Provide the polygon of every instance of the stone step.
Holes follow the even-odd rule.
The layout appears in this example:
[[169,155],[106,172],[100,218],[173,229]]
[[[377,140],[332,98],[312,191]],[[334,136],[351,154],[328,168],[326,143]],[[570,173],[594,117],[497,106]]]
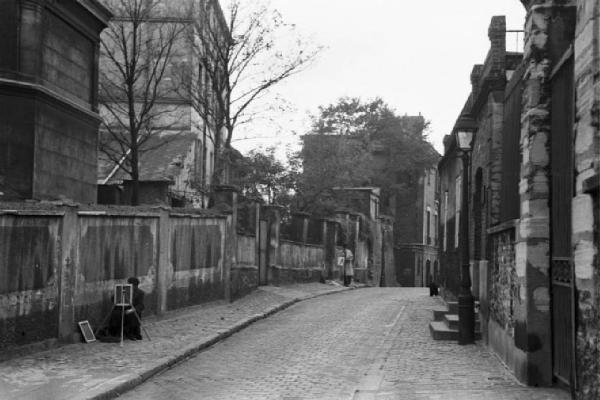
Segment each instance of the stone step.
[[[457,314],[450,314],[446,313],[443,318],[443,320],[450,329],[458,329],[459,318]],[[478,331],[480,330],[480,323],[479,319],[478,314],[475,314],[475,330]]]
[[[451,301],[446,303],[447,305],[447,309],[449,314],[458,314],[458,302],[456,301]],[[475,310],[478,310],[479,308],[479,301],[474,301],[474,306]]]
[[434,340],[458,340],[458,329],[450,329],[446,323],[442,321],[432,321],[429,325],[431,335]]
[[448,312],[447,308],[445,307],[439,307],[441,308],[432,309],[433,316],[433,320],[436,321],[441,321],[445,318],[444,317]]
[[447,302],[447,307],[448,313],[453,314],[458,314],[458,302],[454,301],[450,301],[452,302]]
[[[429,325],[431,335],[434,340],[453,340],[458,341],[458,329],[452,329],[443,321],[432,321]],[[478,329],[475,332],[475,340],[481,340],[481,333]]]

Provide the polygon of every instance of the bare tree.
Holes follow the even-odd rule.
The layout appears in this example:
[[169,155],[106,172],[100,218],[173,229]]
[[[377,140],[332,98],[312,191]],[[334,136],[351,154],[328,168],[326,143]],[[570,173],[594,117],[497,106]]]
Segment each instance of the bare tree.
[[100,145],[100,151],[110,160],[130,175],[132,183],[132,204],[137,205],[139,201],[139,160],[141,152],[151,150],[165,142],[149,139],[173,126],[175,108],[167,106],[162,100],[177,97],[177,91],[169,75],[172,62],[178,46],[185,38],[183,34],[186,28],[185,20],[177,18],[164,18],[159,0],[110,0],[108,5],[116,16],[102,35],[101,46],[100,102],[104,119]]
[[312,45],[298,35],[293,25],[285,24],[277,11],[273,11],[260,2],[253,1],[231,0],[225,18],[217,0],[203,0],[198,9],[193,11],[194,28],[189,39],[200,59],[199,73],[196,80],[185,79],[192,84],[179,86],[188,90],[193,106],[205,124],[213,129],[215,134],[214,143],[217,163],[213,176],[213,182],[217,183],[222,180],[228,152],[236,127],[253,121],[266,111],[260,101],[273,86],[301,71],[315,59],[321,48]]

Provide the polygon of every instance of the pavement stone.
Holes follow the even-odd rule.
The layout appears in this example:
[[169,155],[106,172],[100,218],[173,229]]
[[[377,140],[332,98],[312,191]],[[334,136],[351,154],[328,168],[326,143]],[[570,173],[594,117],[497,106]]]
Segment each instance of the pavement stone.
[[428,296],[427,289],[409,288],[370,288],[304,301],[257,323],[151,379],[123,396],[123,400],[194,399],[229,400],[242,399],[304,400],[321,399],[384,400],[390,399],[423,400],[483,399],[488,400],[566,400],[570,397],[564,390],[532,388],[521,385],[495,356],[481,344],[461,346],[454,342],[433,341],[428,330],[431,310],[439,305],[439,300]]
[[144,319],[144,325],[153,340],[125,341],[123,348],[119,344],[100,342],[73,344],[5,361],[0,362],[0,399],[53,400],[98,399],[111,398],[141,383],[157,373],[206,348],[254,322],[289,306],[297,301],[317,296],[349,290],[341,286],[315,283],[275,287],[262,287],[241,299],[231,303],[220,301],[173,311],[162,316]]

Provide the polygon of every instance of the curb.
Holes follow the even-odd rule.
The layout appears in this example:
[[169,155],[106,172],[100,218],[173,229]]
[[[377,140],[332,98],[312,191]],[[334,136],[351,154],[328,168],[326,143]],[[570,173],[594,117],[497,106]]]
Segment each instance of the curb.
[[254,315],[242,320],[225,331],[218,334],[203,342],[186,347],[182,352],[173,356],[165,358],[157,364],[140,374],[135,375],[130,379],[104,392],[87,398],[89,400],[111,400],[140,385],[154,376],[167,369],[185,360],[242,330],[254,323],[286,309],[295,304],[302,301],[357,289],[364,288],[368,286],[361,286],[359,287],[351,287],[333,291],[291,299],[269,309],[263,313]]

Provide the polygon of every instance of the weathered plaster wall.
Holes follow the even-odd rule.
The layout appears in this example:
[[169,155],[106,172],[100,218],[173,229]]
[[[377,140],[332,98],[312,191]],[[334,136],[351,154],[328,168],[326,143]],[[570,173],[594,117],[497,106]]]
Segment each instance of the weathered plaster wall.
[[18,216],[14,215],[0,215],[0,351],[11,347],[58,337],[58,318],[59,296],[58,289],[60,227],[61,216],[45,215]]
[[577,24],[575,42],[575,69],[576,107],[575,144],[575,197],[573,201],[573,230],[574,262],[579,305],[577,342],[578,398],[588,400],[600,398],[600,298],[599,237],[600,225],[599,221],[600,139],[600,7],[599,1],[589,0],[578,0],[577,5]]
[[137,276],[140,280],[140,288],[146,292],[145,302],[146,314],[155,312],[156,306],[155,280],[158,252],[158,217],[139,218],[134,215],[111,216],[101,215],[79,215],[77,228],[79,235],[77,250],[77,257],[73,265],[75,277],[74,304],[75,321],[88,320],[94,326],[98,326],[110,310],[114,285],[126,281],[129,276]]
[[317,282],[325,275],[324,250],[322,246],[304,244],[296,242],[281,240],[279,247],[279,265],[271,268],[273,283]]
[[225,222],[221,219],[207,219],[184,215],[180,215],[170,219],[170,260],[168,267],[167,276],[171,276],[167,291],[167,309],[174,309],[189,305],[196,304],[213,299],[220,298],[224,295],[224,285],[223,262],[225,247]]
[[125,283],[128,277],[135,276],[140,279],[140,288],[145,291],[145,315],[225,297],[226,270],[232,266],[225,264],[225,231],[232,217],[223,215],[177,214],[164,210],[148,212],[141,210],[120,208],[100,209],[83,209],[73,206],[28,205],[24,203],[3,203],[0,208],[0,350],[50,339],[67,341],[78,340],[77,321],[89,320],[95,330],[111,308],[115,283]]
[[257,239],[256,235],[242,234],[238,234],[237,238],[237,263],[231,272],[231,283],[232,297],[237,298],[247,294],[258,286],[258,274]]

